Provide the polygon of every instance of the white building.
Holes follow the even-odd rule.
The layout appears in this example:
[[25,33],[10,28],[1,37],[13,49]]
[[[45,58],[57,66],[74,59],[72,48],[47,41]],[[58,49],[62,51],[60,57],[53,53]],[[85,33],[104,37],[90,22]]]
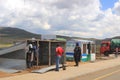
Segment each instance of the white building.
[[[74,39],[72,40],[67,41],[66,48],[66,59],[69,60],[73,60],[74,58],[73,57],[74,53],[74,49],[76,45],[76,43],[79,43],[80,48],[81,46],[81,51],[82,55],[86,55],[88,54],[88,45],[90,42],[90,54],[95,54],[96,52],[96,46],[94,41],[88,40]],[[81,57],[83,58],[84,56]],[[87,57],[88,56],[86,56],[86,57]]]

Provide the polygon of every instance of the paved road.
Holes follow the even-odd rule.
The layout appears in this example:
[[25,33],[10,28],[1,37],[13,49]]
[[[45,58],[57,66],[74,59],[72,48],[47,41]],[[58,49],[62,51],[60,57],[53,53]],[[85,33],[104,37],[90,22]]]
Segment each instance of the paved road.
[[[120,80],[120,65],[112,68],[110,68],[103,70],[92,73],[81,76],[76,77],[72,79],[68,79],[71,80]],[[113,65],[114,65],[114,64],[113,63]]]

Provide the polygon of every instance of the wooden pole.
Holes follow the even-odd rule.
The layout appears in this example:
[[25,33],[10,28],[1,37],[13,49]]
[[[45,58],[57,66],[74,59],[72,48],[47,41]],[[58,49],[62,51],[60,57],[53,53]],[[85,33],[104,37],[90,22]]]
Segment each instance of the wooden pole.
[[66,42],[64,42],[65,47],[64,52],[64,64],[66,64]]
[[51,64],[51,42],[49,40],[49,67]]
[[63,43],[64,47],[63,59],[63,63],[62,64],[63,70],[66,70],[66,64],[65,66],[66,62],[66,50],[65,52],[66,47],[66,43],[65,42]]
[[39,41],[37,41],[37,52],[36,50],[37,54],[36,56],[37,58],[37,65],[38,67],[39,59]]

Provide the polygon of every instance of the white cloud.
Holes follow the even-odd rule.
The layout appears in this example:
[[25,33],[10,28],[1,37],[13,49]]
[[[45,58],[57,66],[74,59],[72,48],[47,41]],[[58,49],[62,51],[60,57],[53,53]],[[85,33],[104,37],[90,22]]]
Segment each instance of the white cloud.
[[5,3],[5,7],[9,9],[10,10],[16,10],[14,9],[18,10],[23,9],[24,5],[24,0],[7,0]]
[[102,11],[100,7],[101,7],[101,4],[99,0],[69,0],[69,3],[68,0],[0,0],[0,14],[1,12],[0,19],[0,26],[12,26],[22,28],[29,31],[43,34],[43,33],[47,31],[48,33],[55,34],[59,34],[71,36],[85,37],[94,38],[101,38],[112,37],[118,35],[120,35],[119,31],[120,31],[119,25],[120,25],[119,20],[120,22],[120,1],[116,2],[113,8],[110,8],[105,11]]
[[45,25],[42,27],[46,30],[47,30],[51,28],[51,25],[46,22],[42,25]]
[[117,1],[114,5],[114,8],[113,9],[116,14],[120,16],[120,4],[120,0],[119,1],[118,3]]
[[74,16],[70,16],[69,19],[71,20],[75,20],[79,18],[79,15],[72,15]]

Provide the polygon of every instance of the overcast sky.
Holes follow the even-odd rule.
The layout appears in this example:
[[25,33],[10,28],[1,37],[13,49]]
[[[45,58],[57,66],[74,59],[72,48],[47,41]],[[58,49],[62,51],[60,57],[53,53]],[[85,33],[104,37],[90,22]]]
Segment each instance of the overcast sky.
[[43,34],[50,34],[61,35],[78,37],[91,38],[96,38],[100,39],[112,37],[116,36],[120,36],[120,0],[0,0],[0,26],[3,27],[14,27],[23,29],[34,33]]

